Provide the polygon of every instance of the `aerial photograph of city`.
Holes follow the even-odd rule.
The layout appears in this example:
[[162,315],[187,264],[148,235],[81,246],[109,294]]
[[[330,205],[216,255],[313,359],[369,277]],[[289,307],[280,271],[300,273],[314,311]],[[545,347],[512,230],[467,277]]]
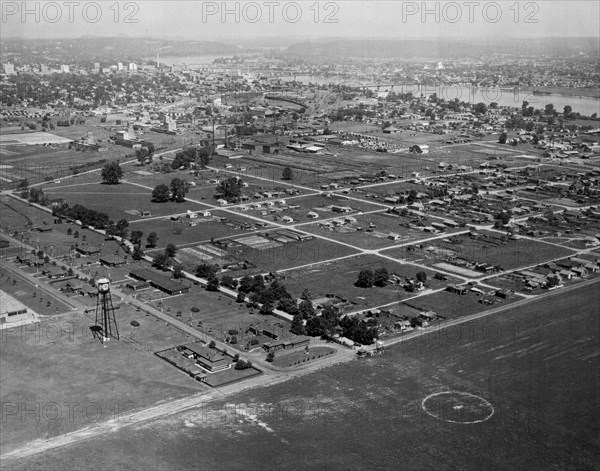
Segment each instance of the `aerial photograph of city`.
[[324,0],[270,1],[130,0],[104,1],[1,1],[0,26],[0,469],[4,471],[230,471],[363,470],[600,471],[600,4],[597,0],[477,1]]

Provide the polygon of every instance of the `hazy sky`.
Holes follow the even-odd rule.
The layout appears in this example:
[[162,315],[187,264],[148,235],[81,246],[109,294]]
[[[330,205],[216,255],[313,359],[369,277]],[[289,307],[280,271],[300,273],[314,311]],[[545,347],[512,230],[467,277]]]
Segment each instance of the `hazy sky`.
[[587,36],[598,37],[600,29],[600,2],[572,0],[505,1],[409,1],[391,0],[283,1],[181,1],[177,0],[97,1],[74,0],[56,1],[2,1],[1,37],[49,38],[76,37],[84,35],[146,37],[156,37],[224,41],[265,37],[282,37],[300,39],[331,37],[427,38],[437,37],[476,38],[536,37]]

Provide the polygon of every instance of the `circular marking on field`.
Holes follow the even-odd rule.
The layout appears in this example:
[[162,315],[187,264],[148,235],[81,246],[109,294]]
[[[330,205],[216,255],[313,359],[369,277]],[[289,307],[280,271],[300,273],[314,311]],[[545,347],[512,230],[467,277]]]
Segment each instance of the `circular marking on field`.
[[469,393],[457,391],[445,391],[431,394],[424,398],[421,405],[423,410],[429,415],[437,419],[452,423],[467,424],[472,424],[484,422],[491,418],[495,411],[491,403],[482,397]]

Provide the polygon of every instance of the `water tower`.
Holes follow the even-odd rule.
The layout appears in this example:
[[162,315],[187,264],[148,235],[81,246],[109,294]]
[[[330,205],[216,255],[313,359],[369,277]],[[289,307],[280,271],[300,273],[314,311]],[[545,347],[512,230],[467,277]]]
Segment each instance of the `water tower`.
[[96,327],[100,332],[102,343],[106,342],[112,337],[118,340],[119,336],[118,329],[113,306],[112,299],[110,292],[110,281],[104,277],[95,282],[98,289],[98,293],[96,311]]

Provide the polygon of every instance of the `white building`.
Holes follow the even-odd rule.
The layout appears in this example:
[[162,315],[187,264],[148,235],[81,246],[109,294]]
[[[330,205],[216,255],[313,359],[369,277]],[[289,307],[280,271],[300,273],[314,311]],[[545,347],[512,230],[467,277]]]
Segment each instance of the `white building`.
[[3,66],[4,73],[7,75],[15,75],[15,71],[14,64],[10,63],[4,63]]
[[0,330],[21,325],[37,322],[39,322],[37,314],[29,309],[19,301],[0,289]]

